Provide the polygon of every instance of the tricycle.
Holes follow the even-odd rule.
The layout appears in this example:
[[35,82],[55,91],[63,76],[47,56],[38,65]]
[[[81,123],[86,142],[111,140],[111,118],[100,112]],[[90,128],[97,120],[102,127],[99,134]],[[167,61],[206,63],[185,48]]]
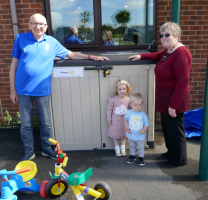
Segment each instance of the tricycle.
[[[40,192],[40,196],[42,197],[46,197],[47,196],[45,192],[44,193],[45,187],[44,182],[40,185],[35,182],[34,176],[36,175],[37,171],[37,167],[35,163],[31,161],[23,161],[19,163],[18,163],[14,170],[12,171],[8,171],[4,169],[0,171],[0,175],[2,176],[1,189],[1,195],[0,200],[17,200],[17,196],[14,193],[18,191],[27,191]],[[9,180],[7,177],[8,175],[12,175]]]
[[55,165],[55,173],[51,174],[51,172],[49,172],[51,179],[49,182],[45,182],[46,187],[45,188],[46,193],[49,197],[54,198],[62,197],[64,194],[68,189],[69,184],[77,200],[84,200],[83,195],[82,197],[81,191],[82,191],[94,197],[96,198],[94,199],[107,200],[111,198],[112,192],[110,187],[107,183],[101,182],[95,185],[94,189],[93,189],[89,187],[85,184],[84,183],[91,175],[92,177],[92,168],[87,169],[85,172],[77,172],[70,175],[69,175],[62,169],[62,165],[64,168],[67,164],[68,158],[64,152],[60,149],[60,145],[59,142],[51,138],[50,137],[49,141],[54,144],[55,144],[57,149],[58,159]]

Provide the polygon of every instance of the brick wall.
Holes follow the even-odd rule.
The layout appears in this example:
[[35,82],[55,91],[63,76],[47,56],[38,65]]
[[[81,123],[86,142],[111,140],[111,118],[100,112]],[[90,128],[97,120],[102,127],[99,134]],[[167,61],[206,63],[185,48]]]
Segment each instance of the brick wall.
[[[186,0],[181,0],[180,25],[182,32],[181,42],[185,45],[188,46],[192,54],[193,59],[193,63],[191,68],[190,81],[191,96],[189,109],[191,110],[203,107],[204,99],[204,95],[205,85],[207,60],[208,36],[208,0],[199,1],[201,0],[194,1]],[[172,0],[158,0],[158,16],[157,31],[158,29],[157,35],[159,35],[159,29],[162,24],[167,21],[171,21],[172,11]],[[156,122],[160,122],[160,118],[159,113],[156,113]],[[164,49],[162,45],[159,46],[159,51]],[[161,45],[159,37],[157,43]]]
[[[12,116],[15,116],[17,111],[18,111],[18,105],[16,104],[11,103],[10,96],[9,72],[9,68],[11,61],[11,57],[14,40],[12,21],[12,19],[10,7],[10,1],[8,0],[0,0],[0,120],[4,115],[5,117],[5,110],[8,110]],[[42,0],[15,0],[16,4],[17,15],[19,26],[19,33],[28,32],[28,26],[27,24],[32,13],[39,13],[43,14],[43,4]]]
[[[180,23],[182,30],[182,43],[187,46],[188,46],[191,51],[193,58],[193,64],[192,64],[190,81],[191,91],[190,110],[203,107],[204,97],[204,93],[206,70],[207,51],[208,43],[208,0],[196,1],[181,0],[181,12]],[[5,110],[7,110],[14,116],[18,109],[17,105],[12,104],[9,95],[9,66],[11,62],[11,56],[14,39],[12,26],[11,15],[9,0],[0,0],[0,119],[5,115]],[[28,31],[27,23],[32,13],[43,13],[43,4],[42,0],[15,0],[16,2],[17,14],[19,26],[19,31],[20,33]],[[157,18],[158,22],[157,27],[157,35],[159,35],[159,28],[165,21],[171,21],[172,0],[158,0],[158,13]],[[159,114],[156,112],[156,122],[160,122]],[[163,46],[159,45],[159,50],[163,50]],[[160,44],[160,40],[158,39],[158,44]]]

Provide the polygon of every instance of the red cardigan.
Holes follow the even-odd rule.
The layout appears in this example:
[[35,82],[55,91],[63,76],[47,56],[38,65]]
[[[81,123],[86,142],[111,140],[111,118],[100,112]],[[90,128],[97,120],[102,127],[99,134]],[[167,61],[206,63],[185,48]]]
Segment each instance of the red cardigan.
[[190,70],[192,62],[192,57],[188,47],[184,46],[180,46],[182,47],[177,48],[174,52],[169,55],[165,61],[162,61],[163,56],[167,50],[167,49],[161,52],[149,53],[145,54],[141,54],[141,59],[145,59],[154,60],[158,61],[158,62],[155,68],[156,90],[156,108],[159,112],[164,113],[168,113],[168,106],[176,110],[176,113],[179,113],[187,111],[189,106],[190,92],[189,82]]

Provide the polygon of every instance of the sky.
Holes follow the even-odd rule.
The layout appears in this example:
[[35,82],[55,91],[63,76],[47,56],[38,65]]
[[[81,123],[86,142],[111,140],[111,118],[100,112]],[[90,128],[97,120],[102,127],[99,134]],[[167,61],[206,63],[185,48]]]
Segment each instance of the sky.
[[[93,0],[50,0],[51,9],[52,27],[53,30],[60,26],[69,26],[78,27],[80,18],[79,16],[82,11],[88,10],[93,12]],[[131,14],[131,19],[128,25],[130,26],[134,25],[141,26],[145,26],[145,0],[101,0],[102,23],[103,24],[112,25],[116,24],[115,14],[124,9],[128,10]],[[149,24],[152,25],[153,23],[153,0],[149,0],[148,4],[149,16]],[[93,19],[88,25],[89,27],[94,28],[94,17]]]

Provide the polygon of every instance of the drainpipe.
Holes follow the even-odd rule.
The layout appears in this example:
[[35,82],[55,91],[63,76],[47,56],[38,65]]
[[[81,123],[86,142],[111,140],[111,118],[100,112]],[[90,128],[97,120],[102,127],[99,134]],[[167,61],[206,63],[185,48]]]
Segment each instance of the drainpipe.
[[13,27],[14,37],[14,39],[19,32],[18,25],[17,17],[16,8],[15,0],[10,0],[10,4],[12,19],[12,23]]
[[180,4],[181,0],[172,0],[172,22],[176,23],[180,25]]
[[149,36],[148,38],[149,35],[148,26],[148,20],[149,22],[148,17],[148,8],[149,0],[146,0],[145,6],[146,12],[146,16],[145,29],[145,44],[149,44],[148,40]]
[[205,91],[204,102],[203,119],[202,128],[201,145],[200,154],[199,169],[199,173],[198,178],[202,181],[207,181],[208,179],[208,155],[207,157],[208,147],[207,143],[208,139],[208,103],[207,104],[208,96],[208,54],[207,56],[207,63],[206,78]]

